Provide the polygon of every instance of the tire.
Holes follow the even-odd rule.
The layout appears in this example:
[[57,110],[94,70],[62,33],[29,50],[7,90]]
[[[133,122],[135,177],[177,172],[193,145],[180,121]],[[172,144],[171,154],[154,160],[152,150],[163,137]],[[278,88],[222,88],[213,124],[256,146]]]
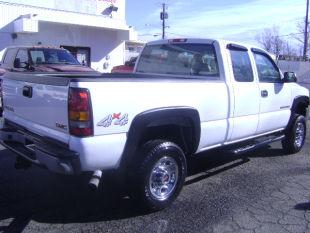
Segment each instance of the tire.
[[139,161],[135,167],[131,180],[131,197],[136,201],[137,201],[140,207],[147,211],[157,211],[168,207],[178,196],[183,186],[187,171],[186,163],[186,159],[181,148],[175,144],[171,142],[160,140],[153,140],[155,141],[150,141],[144,144],[139,152]]
[[299,152],[302,148],[304,144],[306,135],[306,121],[304,116],[302,115],[295,114],[293,118],[292,124],[287,128],[285,134],[285,138],[282,142],[282,146],[285,152],[289,154],[293,154]]

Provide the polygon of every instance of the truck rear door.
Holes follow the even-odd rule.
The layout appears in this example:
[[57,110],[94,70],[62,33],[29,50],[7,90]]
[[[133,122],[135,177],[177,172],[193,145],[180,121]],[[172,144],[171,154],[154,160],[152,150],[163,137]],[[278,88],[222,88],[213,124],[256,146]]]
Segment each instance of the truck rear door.
[[230,59],[228,59],[229,63],[230,71],[232,75],[232,79],[231,79],[233,91],[234,98],[233,125],[233,129],[229,138],[230,143],[231,142],[246,138],[255,135],[258,124],[259,118],[259,103],[260,99],[259,92],[259,87],[255,76],[254,75],[251,60],[248,49],[246,47],[234,44],[227,44],[227,54]]
[[42,136],[47,136],[56,139],[65,143],[69,141],[68,124],[68,80],[65,78],[61,79],[49,76],[30,74],[24,74],[12,72],[7,72],[4,76],[2,85],[3,91],[4,118],[34,133],[36,133]]

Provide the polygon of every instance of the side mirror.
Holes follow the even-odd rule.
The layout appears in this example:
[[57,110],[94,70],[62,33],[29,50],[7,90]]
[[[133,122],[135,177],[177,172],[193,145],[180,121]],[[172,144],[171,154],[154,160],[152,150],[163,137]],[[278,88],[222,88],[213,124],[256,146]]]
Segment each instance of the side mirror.
[[130,67],[134,67],[136,62],[136,58],[134,61],[133,59],[130,63]]
[[292,82],[297,82],[297,77],[295,73],[293,72],[285,72],[284,75],[283,81],[287,83]]
[[14,63],[14,68],[21,68],[21,65],[20,58],[15,58]]

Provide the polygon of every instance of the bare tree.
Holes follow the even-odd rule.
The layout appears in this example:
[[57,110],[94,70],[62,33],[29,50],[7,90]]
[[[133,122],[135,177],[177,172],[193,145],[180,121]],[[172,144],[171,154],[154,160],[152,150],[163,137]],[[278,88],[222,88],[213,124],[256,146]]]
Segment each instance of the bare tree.
[[272,50],[273,44],[272,40],[271,37],[272,39],[272,34],[270,29],[263,29],[265,30],[261,33],[256,35],[256,37],[255,37],[257,41],[262,45],[265,50],[270,51]]
[[[284,50],[285,44],[286,44],[284,40],[280,38],[279,31],[278,27],[273,26],[275,27],[263,29],[265,30],[264,31],[256,36],[256,40],[263,46],[263,48],[269,52],[273,53],[277,56],[278,56],[283,53],[283,48]],[[290,44],[285,45],[287,46]]]
[[[305,22],[303,21],[301,21],[296,24],[297,32],[293,37],[295,39],[302,45],[300,46],[304,46],[305,34]],[[307,38],[307,52],[309,52],[310,50],[310,23],[308,23]],[[303,53],[299,54],[302,55],[302,54]]]
[[290,42],[286,41],[284,41],[283,50],[282,52],[284,56],[286,56],[290,59],[291,59],[295,56],[297,56],[297,51],[295,47],[294,49],[294,45],[293,47]]
[[274,54],[278,57],[281,55],[286,59],[291,59],[295,56],[297,55],[297,51],[295,47],[287,40],[283,39],[279,33],[279,28],[275,26],[273,27],[264,29],[264,31],[256,36],[256,40],[262,45],[265,50]]

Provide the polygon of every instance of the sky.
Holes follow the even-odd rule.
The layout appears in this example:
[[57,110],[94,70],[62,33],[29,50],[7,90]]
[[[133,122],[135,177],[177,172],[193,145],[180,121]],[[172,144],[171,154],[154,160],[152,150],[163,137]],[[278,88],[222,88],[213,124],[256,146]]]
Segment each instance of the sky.
[[159,17],[164,1],[167,5],[169,17],[166,23],[169,27],[166,28],[167,38],[178,37],[176,38],[185,37],[210,38],[223,39],[248,43],[257,45],[256,35],[260,33],[266,28],[278,27],[280,35],[287,39],[292,38],[285,35],[297,32],[296,25],[298,21],[304,20],[306,9],[306,0],[161,0],[163,1],[153,0],[144,1],[138,0],[126,0],[126,16],[127,24],[134,27],[138,31],[139,39],[145,41],[161,39],[161,21]]

